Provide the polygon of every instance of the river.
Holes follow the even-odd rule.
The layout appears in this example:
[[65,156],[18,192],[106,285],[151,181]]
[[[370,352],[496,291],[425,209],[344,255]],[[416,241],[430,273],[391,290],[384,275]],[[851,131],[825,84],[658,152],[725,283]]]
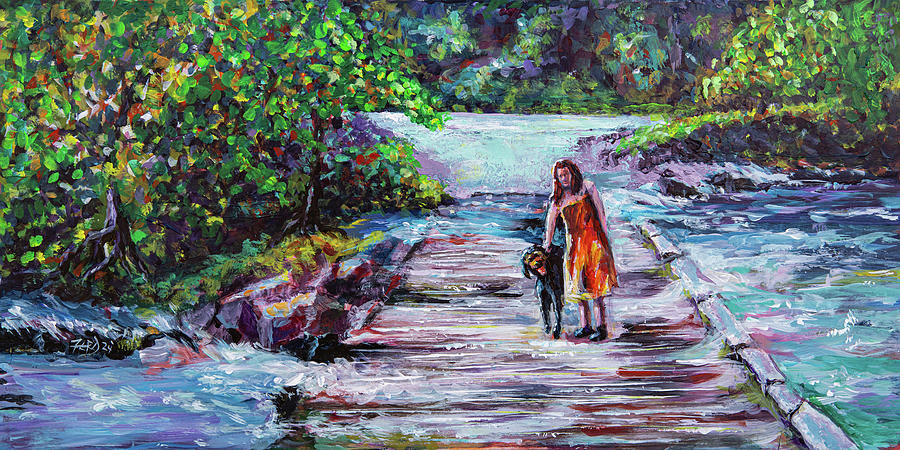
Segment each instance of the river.
[[[623,221],[654,220],[692,258],[757,341],[771,351],[793,387],[819,405],[865,448],[895,445],[900,416],[896,407],[900,385],[900,303],[900,239],[900,193],[896,184],[872,183],[861,186],[796,186],[749,194],[718,196],[692,202],[662,198],[650,185],[628,190],[629,173],[587,173],[602,189],[609,215]],[[3,355],[0,359],[4,393],[22,401],[1,412],[0,434],[13,447],[109,446],[266,447],[296,432],[296,425],[281,420],[270,395],[288,383],[313,396],[327,391],[328,387],[357,373],[352,363],[342,360],[328,364],[299,361],[285,354],[265,352],[251,346],[219,344],[207,347],[199,359],[162,344],[120,361],[90,361],[38,355]],[[549,167],[556,158],[571,157],[591,168],[592,156],[573,151],[580,138],[648,124],[648,119],[631,117],[533,116],[454,114],[443,131],[429,132],[393,114],[379,114],[374,120],[417,144],[425,173],[444,180],[453,196],[465,197],[477,192],[549,193]],[[428,215],[372,218],[369,227],[386,229],[403,238],[423,237],[437,218]]]

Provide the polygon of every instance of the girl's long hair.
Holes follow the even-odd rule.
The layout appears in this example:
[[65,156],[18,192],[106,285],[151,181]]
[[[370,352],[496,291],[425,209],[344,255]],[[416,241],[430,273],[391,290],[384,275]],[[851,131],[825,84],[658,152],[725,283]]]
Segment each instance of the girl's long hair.
[[564,168],[568,169],[572,177],[571,186],[572,192],[577,194],[581,191],[583,184],[583,176],[577,165],[572,161],[568,159],[557,160],[552,169],[553,185],[552,199],[555,205],[559,206],[563,196],[563,188],[556,175],[558,170]]

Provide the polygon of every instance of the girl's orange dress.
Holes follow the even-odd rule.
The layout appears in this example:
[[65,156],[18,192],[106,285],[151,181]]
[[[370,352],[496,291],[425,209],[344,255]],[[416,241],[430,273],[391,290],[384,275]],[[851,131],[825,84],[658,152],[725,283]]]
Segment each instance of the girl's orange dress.
[[613,286],[618,286],[617,275],[612,256],[607,250],[611,247],[599,221],[597,212],[588,194],[584,194],[577,200],[563,207],[562,214],[567,231],[565,283],[566,289],[566,300],[575,303],[609,294]]

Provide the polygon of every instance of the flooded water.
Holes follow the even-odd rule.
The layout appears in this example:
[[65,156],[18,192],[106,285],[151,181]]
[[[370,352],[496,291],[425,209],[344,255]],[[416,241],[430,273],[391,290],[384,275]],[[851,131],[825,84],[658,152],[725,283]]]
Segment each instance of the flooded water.
[[[600,186],[609,215],[636,222],[655,220],[712,281],[704,290],[724,294],[728,306],[761,345],[768,348],[796,391],[819,406],[863,447],[889,447],[900,443],[896,432],[900,423],[900,309],[900,185],[893,182],[870,183],[854,187],[833,184],[776,188],[757,193],[709,197],[707,201],[682,201],[660,197],[652,186],[624,189],[632,174],[611,172],[585,175]],[[596,155],[572,152],[568,133],[554,134],[546,131],[564,125],[573,130],[613,130],[620,126],[646,123],[645,119],[537,116],[529,121],[520,116],[453,116],[460,125],[450,132],[408,134],[409,139],[437,154],[433,159],[452,162],[466,157],[457,140],[447,139],[472,129],[483,130],[506,129],[511,138],[478,141],[481,154],[517,155],[492,162],[490,177],[461,177],[464,191],[504,192],[510,187],[503,183],[491,184],[488,180],[516,180],[511,185],[525,192],[549,192],[549,167],[554,159],[566,156],[590,167]],[[755,178],[766,178],[765,171],[756,167],[741,170]],[[526,158],[523,147],[540,157]],[[409,126],[396,126],[398,131],[409,133]]]
[[[384,311],[382,326],[368,330],[401,336],[383,343],[401,348],[372,349],[368,358],[404,358],[415,370],[395,370],[381,390],[367,393],[364,383],[380,372],[351,361],[309,363],[249,346],[209,345],[196,354],[179,347],[159,345],[120,361],[94,361],[35,355],[0,355],[3,443],[15,447],[107,446],[255,447],[312,443],[357,444],[413,441],[425,444],[432,438],[447,445],[484,444],[502,427],[521,431],[531,427],[558,434],[558,445],[632,442],[644,431],[659,446],[666,426],[682,445],[711,443],[702,436],[724,437],[721,446],[774,447],[788,445],[769,413],[747,403],[743,393],[721,391],[740,384],[744,373],[731,365],[717,365],[718,340],[685,323],[663,332],[672,348],[662,349],[668,369],[703,386],[685,411],[698,417],[729,404],[749,431],[728,435],[725,416],[706,422],[666,414],[667,391],[681,389],[676,379],[652,380],[654,370],[638,351],[653,352],[634,337],[634,329],[619,328],[614,341],[600,345],[546,340],[537,329],[538,309],[525,304],[498,311],[496,301],[514,306],[526,298],[490,294],[523,287],[512,279],[515,253],[536,236],[535,223],[516,220],[539,217],[540,199],[549,194],[549,167],[556,158],[592,159],[573,150],[579,138],[646,124],[646,119],[626,117],[455,115],[445,131],[432,134],[388,114],[376,116],[377,121],[416,143],[423,157],[423,171],[451,183],[449,190],[462,198],[476,192],[519,192],[539,195],[515,206],[500,202],[440,215],[375,218],[367,225],[410,240],[426,237],[438,230],[445,235],[489,237],[510,251],[481,255],[499,259],[493,277],[509,285],[498,291],[468,292],[466,282],[430,286],[412,283],[410,295]],[[864,447],[896,446],[900,381],[900,235],[900,190],[895,184],[871,184],[860,187],[797,187],[690,202],[660,198],[651,188],[624,189],[629,173],[588,174],[601,187],[608,212],[621,231],[631,222],[653,219],[693,259],[745,326],[772,354],[794,388],[818,405]],[[613,303],[613,320],[631,324],[680,298],[674,290],[666,295],[634,295],[634,303]],[[604,430],[601,425],[630,394],[643,414],[660,413],[663,428],[645,429],[623,422]],[[646,379],[635,380],[632,393],[610,388],[611,396],[586,405],[584,392],[605,384],[612,372]],[[285,420],[269,397],[288,384],[307,394],[301,408]],[[488,400],[483,387],[512,414],[501,421],[485,410],[467,425],[456,411],[467,401],[472,409]],[[573,370],[597,382],[593,385],[554,385],[544,373],[559,366],[569,376]],[[453,286],[477,297],[469,310],[446,298]],[[435,328],[416,330],[396,322],[415,312]],[[434,422],[412,436],[401,431],[405,418]],[[579,391],[562,406],[541,399],[568,389]],[[554,428],[539,427],[536,412],[559,418]],[[435,358],[405,353],[419,341]],[[623,230],[614,245],[639,251]],[[412,397],[420,412],[390,405]],[[471,319],[467,327],[441,322],[451,317]],[[357,396],[339,406],[330,392]],[[420,302],[429,289],[446,302]],[[571,307],[565,319],[570,329],[577,320]],[[487,437],[453,442],[452,437],[478,435]],[[498,369],[476,372],[499,358]],[[575,433],[573,416],[588,426]],[[443,396],[453,401],[440,405],[427,402]],[[509,387],[509,397],[497,396],[497,387]],[[358,335],[359,342],[379,342],[370,335]],[[468,377],[475,377],[465,388],[452,388]],[[444,272],[451,279],[475,274]],[[457,434],[434,433],[444,425]],[[678,430],[696,432],[693,442]],[[637,272],[647,262],[630,261]],[[461,347],[452,342],[469,338]],[[537,372],[521,371],[530,364]],[[411,277],[422,281],[424,272]]]

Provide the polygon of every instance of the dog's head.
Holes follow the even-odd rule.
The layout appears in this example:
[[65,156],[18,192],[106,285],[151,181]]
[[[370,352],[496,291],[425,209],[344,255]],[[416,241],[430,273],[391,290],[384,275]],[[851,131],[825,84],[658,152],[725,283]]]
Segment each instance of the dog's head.
[[547,276],[549,255],[543,247],[535,245],[524,251],[522,258],[523,273],[527,278],[531,278],[531,273],[534,273],[541,277]]

